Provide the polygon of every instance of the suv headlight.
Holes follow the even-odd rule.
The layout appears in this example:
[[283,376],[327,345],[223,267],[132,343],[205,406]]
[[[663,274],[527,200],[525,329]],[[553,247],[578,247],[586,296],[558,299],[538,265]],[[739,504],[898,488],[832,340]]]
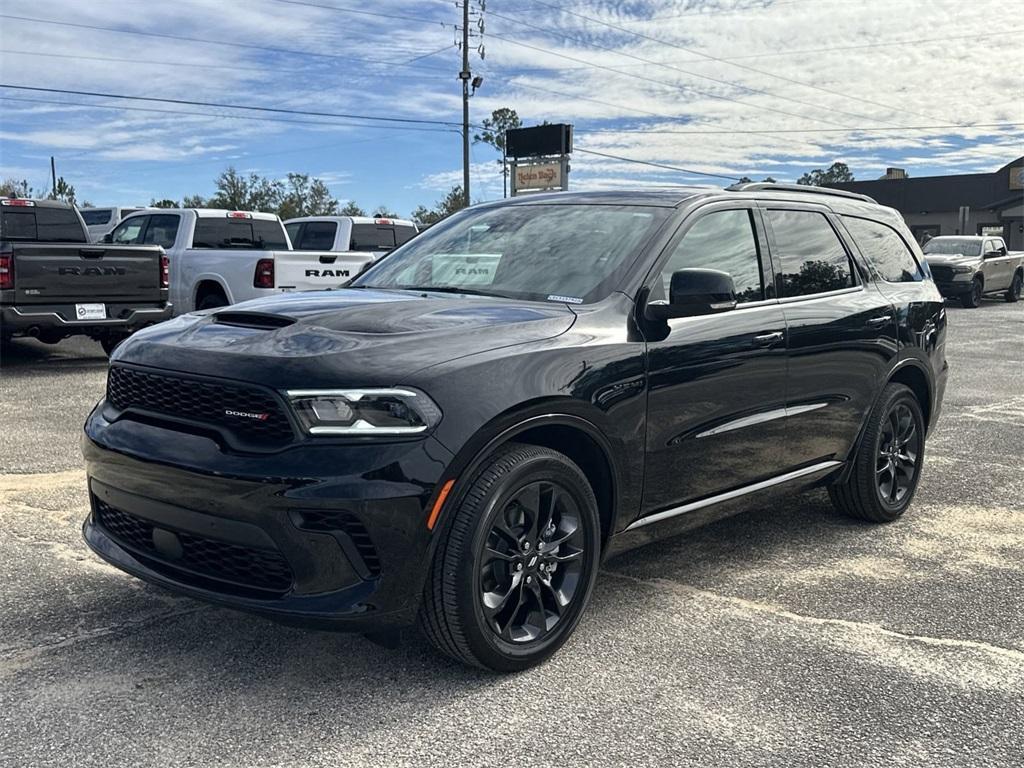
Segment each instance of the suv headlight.
[[425,393],[409,388],[382,389],[290,390],[286,392],[293,411],[309,435],[357,435],[362,436],[413,435],[425,432],[437,425],[441,418],[441,411]]
[[963,274],[970,273],[975,271],[976,267],[972,266],[965,266],[961,265],[952,267],[952,272],[958,274]]

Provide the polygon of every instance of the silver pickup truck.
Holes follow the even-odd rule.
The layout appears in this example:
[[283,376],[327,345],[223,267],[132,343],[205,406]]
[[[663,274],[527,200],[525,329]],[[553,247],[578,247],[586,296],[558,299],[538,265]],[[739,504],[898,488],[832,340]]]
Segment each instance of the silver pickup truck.
[[923,247],[924,255],[935,282],[943,296],[959,299],[963,307],[974,308],[979,306],[984,294],[1003,293],[1006,301],[1015,302],[1019,300],[1024,286],[1024,252],[1009,252],[1002,238],[994,236],[941,236],[930,239]]
[[149,245],[98,245],[90,242],[82,216],[69,204],[58,201],[0,198],[0,339],[5,341],[13,337],[32,337],[51,344],[71,335],[86,335],[100,342],[107,353],[133,331],[170,318],[172,310],[168,301],[167,262],[162,248]]
[[104,242],[115,244],[155,244],[163,247],[169,259],[170,293],[175,315],[228,305],[274,293],[338,288],[360,273],[365,261],[356,254],[339,254],[327,250],[311,251],[294,251],[279,217],[269,213],[215,209],[149,209],[126,217],[104,238]]

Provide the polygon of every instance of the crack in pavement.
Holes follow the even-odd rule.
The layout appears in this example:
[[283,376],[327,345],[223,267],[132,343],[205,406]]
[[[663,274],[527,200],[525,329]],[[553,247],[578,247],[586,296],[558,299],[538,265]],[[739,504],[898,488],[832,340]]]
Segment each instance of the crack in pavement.
[[194,614],[212,609],[212,605],[197,605],[185,609],[164,611],[160,613],[129,619],[125,621],[76,633],[59,639],[46,642],[0,647],[0,674],[30,661],[47,652],[75,645],[79,643],[114,635],[124,631],[143,629],[158,622]]
[[799,623],[817,626],[830,626],[878,635],[888,638],[917,643],[932,647],[941,647],[975,651],[1009,660],[1024,667],[1024,652],[979,641],[957,638],[935,637],[900,632],[889,629],[879,624],[829,617],[819,617],[802,614],[774,605],[754,601],[744,598],[722,594],[666,579],[642,579],[618,572],[603,570],[602,574],[648,587],[663,588],[729,604],[750,613],[767,614]]

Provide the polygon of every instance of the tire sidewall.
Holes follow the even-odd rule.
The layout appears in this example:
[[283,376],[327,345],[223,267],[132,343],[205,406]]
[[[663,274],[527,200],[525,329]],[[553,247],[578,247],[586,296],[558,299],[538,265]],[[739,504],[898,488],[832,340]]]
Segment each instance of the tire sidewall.
[[[515,671],[532,666],[549,657],[563,645],[578,624],[593,590],[600,560],[600,525],[593,491],[580,470],[568,460],[554,452],[528,458],[509,471],[491,490],[478,513],[469,549],[459,563],[457,582],[459,610],[465,618],[464,627],[467,642],[475,655],[486,667],[504,671]],[[507,643],[494,635],[486,621],[478,592],[477,580],[483,550],[494,518],[523,486],[539,480],[553,481],[572,494],[578,507],[586,541],[582,578],[569,612],[549,634],[540,640],[520,645]]]
[[[884,517],[891,520],[898,518],[908,509],[915,496],[924,462],[926,445],[923,414],[918,400],[908,388],[901,386],[888,397],[876,413],[873,438],[870,442],[870,455],[864,458],[871,472],[873,496],[873,500]],[[920,441],[920,445],[911,485],[905,498],[895,505],[882,498],[875,475],[876,462],[881,445],[884,424],[891,411],[900,404],[904,404],[910,409]]]

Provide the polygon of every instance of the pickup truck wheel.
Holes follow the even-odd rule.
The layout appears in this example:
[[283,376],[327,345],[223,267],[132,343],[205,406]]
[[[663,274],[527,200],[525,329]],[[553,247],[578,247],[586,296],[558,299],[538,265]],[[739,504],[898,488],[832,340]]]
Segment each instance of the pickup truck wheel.
[[1010,303],[1015,303],[1020,299],[1024,285],[1024,273],[1017,271],[1005,296],[1005,300]]
[[924,422],[920,404],[912,391],[905,384],[891,383],[886,386],[871,413],[846,483],[831,485],[828,490],[834,506],[844,514],[873,522],[890,522],[900,517],[910,505],[916,491],[924,456]]
[[125,340],[128,336],[108,336],[100,339],[99,342],[105,354],[109,357],[120,343]]
[[198,300],[196,310],[204,310],[227,306],[228,303],[226,297],[221,293],[214,291],[205,294]]
[[441,532],[420,612],[420,626],[427,638],[442,652],[462,662],[498,672],[520,671],[546,660],[567,640],[577,625],[594,586],[600,557],[600,527],[596,498],[583,472],[567,456],[547,448],[511,443],[497,450],[474,478]]
[[983,290],[983,285],[981,280],[976,278],[973,282],[970,292],[961,296],[961,303],[964,308],[976,308],[980,306],[982,300]]

